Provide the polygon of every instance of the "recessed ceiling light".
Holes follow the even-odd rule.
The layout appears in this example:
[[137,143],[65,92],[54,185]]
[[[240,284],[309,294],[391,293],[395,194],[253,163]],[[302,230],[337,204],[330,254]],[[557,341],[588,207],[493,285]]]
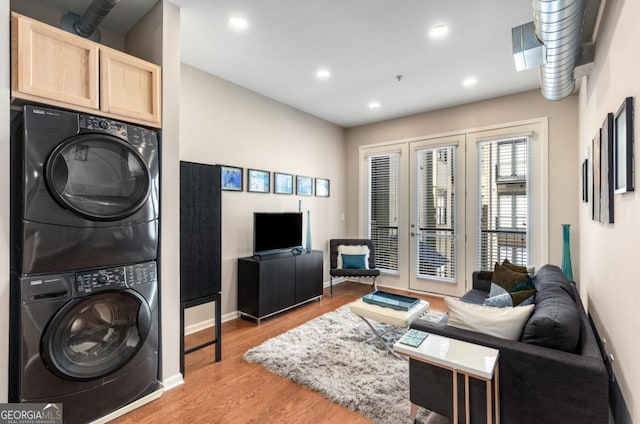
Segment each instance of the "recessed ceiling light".
[[331,72],[327,69],[321,69],[316,72],[316,77],[321,80],[328,80],[331,76]]
[[229,26],[234,30],[237,31],[244,31],[248,28],[249,24],[247,20],[244,17],[236,15],[232,15],[234,16],[229,17],[227,21]]
[[438,39],[444,37],[449,31],[448,25],[440,24],[432,27],[429,32],[429,36],[434,39]]
[[380,109],[381,105],[379,102],[373,101],[368,104],[368,108],[371,110],[376,110]]
[[463,86],[468,87],[474,86],[477,82],[477,78],[473,77],[468,77],[464,79],[462,83]]

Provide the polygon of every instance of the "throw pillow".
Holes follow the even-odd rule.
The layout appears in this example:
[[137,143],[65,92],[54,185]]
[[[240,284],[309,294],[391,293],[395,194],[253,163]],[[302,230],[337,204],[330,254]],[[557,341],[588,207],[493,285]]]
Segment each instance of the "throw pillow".
[[342,262],[342,269],[366,269],[365,254],[345,254],[341,254]]
[[506,268],[516,272],[525,273],[529,272],[528,271],[526,267],[513,264],[507,259],[504,259],[501,265]]
[[505,293],[511,292],[513,288],[517,286],[521,289],[533,289],[534,287],[528,273],[524,272],[524,273],[513,271],[495,262],[492,278],[489,297],[493,297]]
[[533,289],[531,290],[523,290],[501,294],[484,299],[484,305],[494,307],[502,308],[507,307],[524,306],[532,303],[537,290]]
[[529,274],[529,276],[533,278],[535,274],[535,265],[521,266],[513,264],[507,259],[503,259],[502,266],[514,271],[519,272],[525,273],[525,272]]
[[342,254],[353,254],[357,255],[364,254],[365,256],[365,269],[369,269],[368,265],[369,263],[369,250],[368,246],[364,245],[339,245],[337,249],[337,269],[343,269]]
[[522,333],[523,328],[534,308],[534,304],[516,308],[497,308],[463,302],[457,299],[446,297],[445,301],[449,309],[449,314],[448,325],[493,336],[510,340],[519,340]]

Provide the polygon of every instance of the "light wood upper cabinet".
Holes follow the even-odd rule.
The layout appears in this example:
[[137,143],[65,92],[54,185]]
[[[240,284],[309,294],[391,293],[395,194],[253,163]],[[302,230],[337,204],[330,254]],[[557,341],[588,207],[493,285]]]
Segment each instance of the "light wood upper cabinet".
[[160,122],[160,68],[156,65],[150,63],[114,50],[102,48],[100,52],[101,83],[100,90],[100,107],[102,111],[128,116],[147,121]]
[[98,89],[98,62],[99,58],[98,47],[95,43],[21,16],[12,13],[12,90],[14,95],[24,94],[27,99],[34,100],[31,96],[42,97],[95,109],[99,108]]
[[161,68],[153,64],[18,14],[12,13],[11,41],[12,45],[12,98],[43,103],[155,127],[161,127]]

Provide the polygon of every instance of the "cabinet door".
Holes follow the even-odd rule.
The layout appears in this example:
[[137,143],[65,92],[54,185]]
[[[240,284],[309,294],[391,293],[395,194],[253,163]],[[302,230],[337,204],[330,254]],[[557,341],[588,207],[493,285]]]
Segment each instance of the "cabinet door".
[[161,117],[160,108],[161,101],[160,97],[161,89],[161,68],[157,65],[108,48],[100,48],[100,107],[102,111],[135,118],[156,126],[160,126]]
[[315,297],[322,295],[323,285],[323,252],[316,251],[306,253],[302,253],[296,257],[296,297],[295,302],[300,303]]
[[58,105],[67,107],[77,105],[98,110],[98,46],[94,43],[61,30],[16,14],[12,14],[12,96],[47,103],[53,103],[49,99],[56,101]]
[[260,307],[259,316],[264,316],[269,314],[289,307],[295,304],[295,270],[296,266],[294,256],[262,260],[260,263],[260,303]]

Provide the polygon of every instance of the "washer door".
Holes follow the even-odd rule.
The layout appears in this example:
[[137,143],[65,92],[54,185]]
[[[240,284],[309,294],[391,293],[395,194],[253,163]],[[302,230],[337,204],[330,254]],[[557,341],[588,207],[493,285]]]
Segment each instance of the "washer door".
[[112,373],[126,365],[134,356],[145,342],[151,327],[151,311],[146,301],[136,292],[131,290],[104,292],[71,301],[61,308],[49,323],[42,336],[40,351],[47,368],[59,377],[71,380],[82,381],[97,379]]
[[47,159],[45,175],[47,186],[55,199],[64,207],[79,215],[92,220],[108,221],[122,219],[136,212],[147,200],[151,186],[149,172],[140,154],[129,144],[113,136],[102,134],[86,134],[71,138],[60,144]]

